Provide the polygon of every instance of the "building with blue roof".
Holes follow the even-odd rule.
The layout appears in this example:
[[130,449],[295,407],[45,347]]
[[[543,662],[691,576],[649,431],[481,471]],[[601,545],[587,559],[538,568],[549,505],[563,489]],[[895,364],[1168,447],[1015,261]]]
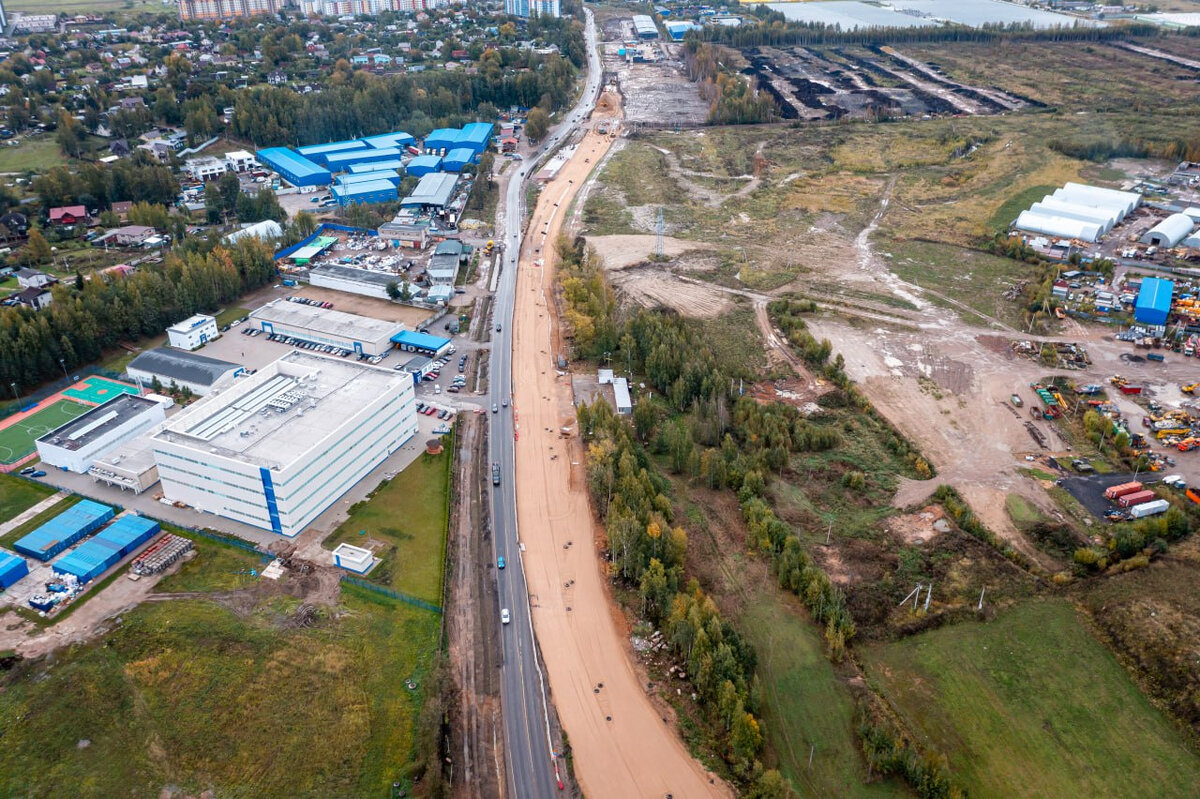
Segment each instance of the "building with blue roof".
[[406,167],[407,173],[414,176],[420,177],[430,173],[441,171],[443,160],[440,156],[434,155],[422,155],[413,158],[408,163]]
[[12,586],[28,573],[28,565],[24,559],[6,551],[0,550],[0,590],[4,590]]
[[1155,325],[1165,325],[1170,312],[1174,288],[1174,282],[1166,279],[1148,277],[1143,279],[1141,287],[1136,301],[1134,314],[1136,321],[1144,324]]
[[379,180],[386,180],[398,187],[401,181],[401,176],[394,170],[378,170],[370,172],[357,174],[344,174],[339,177],[337,185],[346,186]]
[[442,160],[442,166],[445,171],[452,172],[459,172],[468,165],[474,163],[477,153],[472,149],[468,147],[456,147],[448,152]]
[[344,206],[355,203],[369,204],[387,202],[393,202],[399,199],[397,186],[388,180],[373,180],[349,185],[337,185],[332,188],[332,196],[340,206]]
[[439,357],[447,351],[451,345],[450,339],[429,334],[412,331],[402,331],[391,338],[399,349],[410,352],[414,352],[432,357]]
[[399,159],[385,161],[365,163],[353,164],[348,167],[348,172],[352,174],[360,174],[380,170],[394,170],[403,175],[405,172],[405,166],[403,161]]
[[399,148],[392,147],[388,148],[374,148],[330,154],[326,158],[326,163],[330,170],[335,172],[348,170],[351,165],[373,163],[397,159],[401,157],[402,152]]
[[137,515],[123,516],[93,537],[53,564],[53,570],[57,573],[74,575],[84,584],[99,577],[123,558],[151,539],[161,528],[157,522]]
[[332,176],[329,170],[287,148],[275,147],[257,151],[258,160],[275,171],[291,184],[297,186],[320,186],[329,185],[332,181]]
[[114,511],[111,507],[89,500],[82,501],[52,518],[17,541],[13,546],[18,552],[41,561],[47,561],[87,535],[93,532],[114,516]]
[[444,128],[432,131],[424,140],[424,147],[426,151],[434,151],[440,154],[457,146],[461,132],[460,129]]
[[309,145],[296,149],[300,154],[311,160],[324,164],[330,154],[370,149],[368,145],[361,140],[346,140],[346,141]]
[[375,148],[403,147],[415,144],[415,137],[405,132],[395,132],[391,133],[383,134],[367,137],[357,140],[370,147]]
[[478,156],[485,151],[492,137],[493,124],[485,122],[474,122],[463,127],[456,143],[456,147],[469,148]]

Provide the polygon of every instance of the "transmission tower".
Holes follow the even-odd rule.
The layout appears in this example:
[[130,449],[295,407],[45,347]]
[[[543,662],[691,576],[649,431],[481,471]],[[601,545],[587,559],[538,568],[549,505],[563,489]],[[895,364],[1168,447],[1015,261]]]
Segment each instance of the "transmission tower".
[[655,253],[656,257],[660,259],[664,257],[664,243],[663,239],[664,225],[662,206],[658,210],[656,229],[656,242]]

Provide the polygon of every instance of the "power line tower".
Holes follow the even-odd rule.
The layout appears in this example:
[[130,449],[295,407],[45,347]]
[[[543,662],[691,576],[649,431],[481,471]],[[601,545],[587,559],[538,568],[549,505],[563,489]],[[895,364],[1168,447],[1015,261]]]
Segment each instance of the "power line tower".
[[656,257],[660,259],[664,257],[664,243],[663,238],[664,228],[664,224],[662,207],[660,206],[657,217],[656,228],[656,240],[655,253]]

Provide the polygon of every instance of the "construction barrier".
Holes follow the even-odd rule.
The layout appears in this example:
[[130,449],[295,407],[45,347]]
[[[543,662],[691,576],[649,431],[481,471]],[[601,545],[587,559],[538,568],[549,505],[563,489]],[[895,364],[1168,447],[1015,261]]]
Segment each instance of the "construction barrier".
[[400,592],[363,580],[343,574],[341,580],[361,588],[401,601],[419,608],[442,614],[442,609],[436,605]]

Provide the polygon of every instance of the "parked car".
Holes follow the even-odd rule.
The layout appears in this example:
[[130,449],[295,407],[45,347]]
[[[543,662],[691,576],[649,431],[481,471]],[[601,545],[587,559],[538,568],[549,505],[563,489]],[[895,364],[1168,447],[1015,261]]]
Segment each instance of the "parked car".
[[29,476],[33,478],[40,478],[45,477],[47,473],[42,470],[37,470],[32,472]]
[[27,476],[31,475],[36,471],[35,467],[29,466],[31,467],[26,467],[20,470],[19,474],[23,476]]
[[511,620],[509,609],[505,608],[501,610],[501,620],[502,624],[509,624]]

